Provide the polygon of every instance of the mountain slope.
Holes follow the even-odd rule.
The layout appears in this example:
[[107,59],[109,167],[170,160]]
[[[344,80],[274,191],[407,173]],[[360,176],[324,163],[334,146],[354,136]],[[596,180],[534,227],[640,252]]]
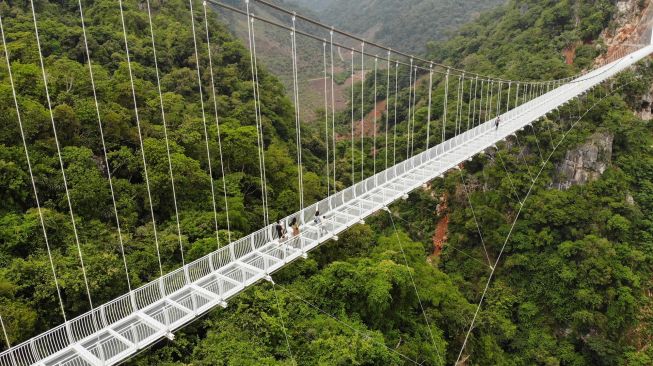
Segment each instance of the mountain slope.
[[361,35],[390,47],[407,52],[422,52],[427,43],[448,38],[456,30],[461,26],[475,19],[483,12],[506,2],[506,0],[474,0],[468,1],[446,0],[363,0],[359,1],[339,0],[322,1],[318,0],[294,0],[297,4],[312,10],[319,15],[320,20],[339,28]]

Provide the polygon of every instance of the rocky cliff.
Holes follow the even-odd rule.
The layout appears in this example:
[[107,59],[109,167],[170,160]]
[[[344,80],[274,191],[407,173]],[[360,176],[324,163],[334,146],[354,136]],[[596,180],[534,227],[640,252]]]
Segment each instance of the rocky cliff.
[[583,184],[590,181],[596,180],[610,165],[612,152],[613,134],[606,132],[597,132],[590,137],[587,142],[576,148],[568,151],[563,161],[557,165],[556,178],[552,187],[560,189],[566,189],[573,185]]

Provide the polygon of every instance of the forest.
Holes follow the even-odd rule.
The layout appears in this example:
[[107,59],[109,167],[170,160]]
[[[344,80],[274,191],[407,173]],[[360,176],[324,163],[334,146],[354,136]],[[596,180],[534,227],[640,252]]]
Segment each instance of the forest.
[[[216,309],[127,363],[134,365],[447,365],[455,362],[489,274],[488,266],[506,246],[461,359],[471,365],[648,365],[653,364],[653,282],[653,125],[632,114],[653,82],[653,64],[647,60],[506,141],[390,207],[391,214],[382,211],[274,275],[275,284],[261,283],[230,300],[227,309]],[[35,1],[54,120],[62,150],[63,168],[58,160],[28,3],[9,1],[0,6],[29,152],[66,310],[70,318],[89,309],[61,174],[65,170],[94,302],[102,303],[127,291],[108,178],[111,174],[131,284],[137,286],[158,276],[154,234],[158,233],[164,272],[181,266],[180,241],[187,261],[201,256],[228,242],[226,202],[233,239],[263,226],[249,51],[214,15],[208,17],[218,110],[212,101],[206,39],[199,36],[197,59],[193,45],[191,18],[201,35],[207,31],[199,2],[193,19],[185,1],[151,2],[167,131],[163,125],[147,12],[140,1],[124,1],[127,32],[143,141],[141,148],[117,3],[109,0],[83,1],[99,106],[108,153],[103,153],[76,1]],[[574,75],[588,68],[605,49],[598,35],[612,24],[616,4],[607,0],[512,0],[465,26],[451,40],[429,42],[425,56],[473,72],[521,80],[551,80]],[[4,58],[0,71],[0,309],[12,345],[62,322],[12,97]],[[294,211],[299,207],[293,106],[279,80],[260,64],[262,117],[271,219]],[[609,167],[596,180],[558,190],[561,160],[597,133],[613,136]],[[320,124],[306,123],[303,138],[305,200],[310,203],[326,195],[322,158],[326,152]],[[410,88],[408,69],[399,71],[398,151],[405,151]],[[338,141],[338,188],[350,185],[347,140]],[[180,219],[177,230],[164,134],[168,131]],[[437,76],[431,113],[433,121],[443,119],[443,79]],[[426,84],[416,86],[415,120],[425,120],[428,112]],[[448,224],[447,240],[441,248],[433,248],[435,225],[446,217]],[[358,114],[360,105],[352,103],[336,117],[339,129],[346,129],[350,112]],[[371,74],[365,79],[366,112],[374,105]],[[387,70],[378,70],[379,99],[394,97],[384,93]],[[416,127],[417,148],[423,148],[427,128],[422,123]],[[565,64],[562,51],[573,45],[577,48],[573,64]],[[148,197],[141,156],[147,161],[152,197]],[[216,187],[217,241],[210,184]],[[223,154],[219,150],[214,114],[219,118]],[[372,159],[365,160],[365,174],[372,173]],[[205,136],[202,113],[210,117]],[[224,161],[224,177],[219,170],[221,154]],[[380,167],[384,150],[375,156]]]

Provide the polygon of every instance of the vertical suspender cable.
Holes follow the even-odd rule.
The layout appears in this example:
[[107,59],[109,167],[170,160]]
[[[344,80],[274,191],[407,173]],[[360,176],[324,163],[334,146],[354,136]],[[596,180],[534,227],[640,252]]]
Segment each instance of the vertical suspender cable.
[[408,92],[409,90],[408,109],[408,113],[406,119],[406,134],[407,138],[406,143],[406,159],[410,158],[410,134],[411,118],[412,94],[413,78],[412,80],[413,72],[413,60],[412,57],[410,61],[409,78],[409,85]]
[[170,176],[176,222],[178,240],[183,264],[183,254],[179,214],[176,193],[176,189],[170,152],[169,141],[167,129],[167,125],[161,87],[159,71],[155,43],[152,18],[149,0],[147,0],[148,19],[150,28],[151,39],[157,84],[157,88],[159,96],[159,101],[162,119],[168,164],[168,168]]
[[333,44],[333,38],[334,32],[331,28],[330,35],[330,55],[331,77],[331,102],[332,142],[333,166],[333,185],[334,195],[337,191],[336,178],[336,143],[335,120],[335,97],[334,74],[335,74],[334,69]]
[[49,91],[43,56],[41,48],[40,39],[34,5],[34,1],[30,0],[31,7],[36,39],[37,43],[37,47],[44,86],[49,113],[59,162],[61,170],[64,186],[66,196],[76,245],[80,261],[80,265],[83,277],[89,303],[91,310],[94,309],[82,253],[73,209],[71,200],[60,146],[55,123]]
[[[27,146],[25,134],[14,82],[9,53],[7,45],[1,15],[0,17],[0,31],[2,38],[3,47],[8,69],[8,74],[10,83],[20,131],[31,183],[39,216],[40,225],[43,232],[45,244],[52,273],[62,316],[68,330],[68,323],[57,275],[47,233],[43,212],[35,182],[30,156]],[[69,341],[72,343],[73,339],[68,331]]]
[[396,165],[396,137],[397,115],[398,93],[398,73],[399,63],[395,61],[395,82],[394,105],[394,114],[393,137],[393,165]]
[[443,115],[442,136],[442,142],[446,141],[446,128],[447,118],[448,100],[449,78],[450,73],[450,69],[447,69],[447,71],[445,77],[445,90],[443,108]]
[[511,86],[512,82],[509,82],[508,85],[507,97],[506,106],[506,114],[510,109],[510,104],[511,90]]
[[[97,95],[96,88],[90,55],[83,12],[82,4],[81,0],[78,0],[78,4],[80,11],[80,17],[87,60],[95,107],[102,147],[105,166],[110,167],[109,163],[102,122]],[[107,169],[108,180],[114,212],[121,255],[125,272],[128,290],[129,290],[130,294],[132,290],[126,258],[120,222],[112,179],[111,169]]]
[[498,117],[501,113],[501,109],[502,93],[503,82],[501,80],[498,85],[498,94],[496,110],[496,114]]
[[[199,54],[197,44],[197,39],[195,27],[195,22],[193,8],[193,0],[189,0],[191,24],[196,65],[197,77],[198,86],[203,128],[204,132],[208,169],[214,217],[214,226],[216,239],[218,247],[220,246],[218,221],[217,214],[217,206],[215,196],[215,188],[213,178],[212,164],[210,151],[208,130],[206,120],[205,107],[204,103]],[[179,240],[182,262],[184,264],[184,258],[182,242]]]
[[257,140],[261,189],[262,189],[261,193],[263,206],[263,218],[264,226],[268,226],[269,220],[267,209],[267,197],[264,156],[263,154],[264,144],[262,130],[262,125],[260,109],[260,103],[258,85],[257,65],[255,55],[253,18],[250,14],[249,9],[249,0],[246,0],[246,4],[248,29],[248,34],[250,57],[254,103],[255,120],[257,131]]
[[482,112],[483,104],[483,96],[485,92],[485,80],[481,80],[481,85],[479,101],[478,112],[479,120],[478,118],[479,125],[481,125],[483,121],[483,116]]
[[162,264],[159,246],[158,236],[156,228],[156,223],[151,195],[151,190],[149,182],[149,178],[142,135],[135,88],[134,83],[127,37],[126,26],[124,18],[123,1],[119,0],[119,5],[124,42],[131,87],[135,115],[141,151],[141,156],[144,168],[144,172],[149,202],[150,213],[152,218],[153,229],[159,269],[161,276],[163,276]]
[[324,77],[324,96],[325,130],[326,156],[326,170],[327,192],[327,196],[331,196],[330,179],[330,156],[329,125],[328,103],[327,84],[327,73],[326,50],[326,39],[323,43],[323,55]]
[[468,112],[467,125],[466,130],[470,129],[471,114],[472,106],[472,95],[473,89],[474,79],[470,78],[469,87],[468,106]]
[[351,162],[351,184],[353,185],[355,182],[355,168],[354,159],[355,153],[354,130],[354,85],[355,87],[354,78],[355,74],[354,61],[354,51],[355,50],[351,49],[351,104]]
[[258,73],[255,30],[254,23],[255,19],[252,15],[248,24],[251,28],[251,44],[252,48],[254,91],[256,120],[258,124],[257,127],[257,138],[261,180],[262,184],[263,213],[264,219],[264,226],[269,226],[269,218],[268,201],[265,157],[264,150],[265,146],[263,129],[262,108],[260,93],[260,87]]
[[474,97],[470,98],[470,103],[472,107],[472,109],[471,127],[475,127],[476,115],[476,105],[478,86],[478,76],[476,76],[474,82],[474,87],[473,96]]
[[364,48],[365,44],[364,41],[361,45],[361,119],[360,123],[361,131],[361,181],[363,181],[365,177],[364,176],[364,111],[365,113],[364,106],[364,99],[365,97],[364,92],[365,76],[364,57],[365,53],[364,52]]
[[464,83],[464,74],[458,76],[459,82],[457,88],[456,112],[455,123],[455,134],[453,135],[458,135],[460,132],[460,126],[461,122],[460,117],[460,112],[462,108],[461,102],[462,98],[462,94],[461,90]]
[[486,121],[491,119],[491,107],[492,93],[494,82],[495,81],[490,81],[488,80],[486,93],[485,112],[485,119]]
[[304,209],[303,184],[303,175],[302,156],[301,131],[299,111],[299,90],[298,85],[297,58],[296,27],[296,19],[293,15],[292,21],[293,23],[291,35],[292,47],[291,51],[292,53],[292,64],[295,107],[295,111],[297,151],[298,179],[300,211]]
[[[0,325],[2,329],[3,335],[5,339],[5,343],[8,351],[11,349],[11,345],[6,329],[2,316],[0,314]],[[11,352],[10,355],[12,362],[12,366],[17,366],[17,360],[16,362],[15,356],[13,352]]]
[[214,72],[213,70],[211,46],[210,42],[207,9],[207,4],[205,0],[203,3],[203,7],[205,23],[206,37],[209,66],[211,81],[214,110],[217,133],[219,155],[220,161],[223,184],[224,201],[226,218],[228,241],[231,244],[231,238],[230,221],[225,174],[224,166],[223,153],[221,138],[220,124],[218,115],[217,96],[215,85]]
[[429,150],[430,134],[431,117],[432,99],[433,77],[433,64],[431,63],[429,67],[429,82],[428,99],[427,122],[426,150]]
[[377,174],[376,173],[376,154],[377,154],[376,150],[377,144],[376,145],[377,133],[377,84],[378,62],[378,57],[375,57],[374,64],[374,101],[373,124],[373,146],[372,150],[373,168],[373,175]]
[[413,77],[414,81],[413,89],[412,114],[411,130],[410,137],[411,135],[410,142],[410,147],[411,149],[410,156],[414,156],[414,151],[415,129],[415,124],[416,104],[417,72],[417,68],[415,65],[414,69],[414,73]]
[[390,94],[390,78],[391,66],[390,61],[391,57],[391,53],[392,52],[388,51],[387,56],[387,78],[386,83],[387,81],[386,90],[386,115],[385,138],[385,169],[389,168],[388,167],[388,153],[389,149],[388,140],[389,118]]
[[494,92],[494,81],[492,81],[489,91],[490,93],[488,100],[488,119],[492,119],[492,112]]

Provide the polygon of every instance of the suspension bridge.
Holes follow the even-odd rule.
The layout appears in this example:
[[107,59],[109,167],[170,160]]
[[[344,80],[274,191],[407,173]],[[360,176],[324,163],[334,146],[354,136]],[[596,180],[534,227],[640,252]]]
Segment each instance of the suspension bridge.
[[[272,281],[272,274],[297,259],[306,258],[310,251],[326,241],[337,240],[339,234],[381,210],[389,211],[388,206],[429,182],[518,132],[653,53],[653,45],[633,44],[622,47],[611,59],[584,74],[560,80],[530,82],[491,78],[407,55],[329,27],[329,39],[296,29],[296,15],[278,7],[292,17],[292,25],[279,24],[252,14],[247,1],[246,11],[216,2],[211,3],[247,17],[259,155],[263,193],[262,200],[266,206],[265,167],[254,19],[290,31],[293,75],[293,97],[297,135],[299,173],[298,184],[302,188],[301,125],[299,118],[299,91],[297,85],[297,35],[321,41],[324,52],[324,99],[326,114],[325,124],[327,153],[325,159],[329,196],[305,207],[301,196],[300,210],[279,221],[287,229],[293,221],[298,223],[298,234],[279,237],[276,223],[271,223],[265,211],[264,227],[205,256],[166,274],[140,287],[104,304],[94,307],[88,292],[92,310],[68,320],[59,294],[64,323],[18,345],[10,345],[6,333],[7,349],[0,354],[0,366],[45,365],[112,365],[121,363],[165,337],[173,340],[175,331],[217,307],[226,307],[231,298],[260,281]],[[386,153],[384,169],[367,176],[362,169],[357,183],[353,162],[358,137],[353,134],[354,123],[364,123],[364,115],[357,121],[352,112],[351,123],[352,185],[341,191],[336,190],[335,111],[333,105],[329,119],[329,91],[333,94],[333,78],[328,76],[328,64],[333,75],[334,47],[351,51],[352,73],[355,53],[361,56],[360,68],[365,68],[365,56],[374,58],[374,93],[376,98],[376,73],[379,62],[387,62],[387,85],[389,98],[391,70],[395,69],[395,91],[397,69],[401,66],[410,67],[411,104],[408,115],[408,142],[406,159],[397,163],[395,150],[390,159]],[[423,150],[415,152],[415,102],[418,71],[429,75],[427,135]],[[431,109],[434,73],[441,73],[445,87],[443,119],[431,121]],[[19,124],[22,125],[3,27],[2,38]],[[48,101],[47,80],[39,40],[37,16],[32,3],[32,14]],[[334,42],[334,33],[363,43],[359,49]],[[454,133],[447,135],[449,102],[455,104]],[[364,52],[366,46],[388,51],[386,58]],[[123,18],[124,45],[131,77],[130,51]],[[429,130],[436,123],[442,123],[441,136],[433,136]],[[462,105],[467,81],[469,95],[467,112]],[[329,152],[329,130],[333,135],[333,160]],[[79,5],[81,23],[86,41],[82,4],[80,0]],[[215,83],[211,64],[212,97],[215,102]],[[77,241],[82,271],[87,282],[81,250]],[[197,72],[200,94],[203,89],[198,61]],[[385,146],[389,147],[388,119],[386,121]],[[361,161],[366,154],[361,131]],[[32,187],[38,205],[38,194],[32,175]],[[131,79],[137,123],[136,93]],[[55,283],[58,275],[49,256]],[[315,25],[325,26],[305,17],[298,17]],[[28,164],[30,159],[23,135],[24,148]],[[207,3],[203,3],[204,19],[207,19]],[[73,209],[68,196],[71,217],[74,226]],[[146,6],[152,28],[149,1]],[[152,31],[152,46],[156,53],[154,35]],[[142,156],[147,178],[146,156]],[[391,114],[388,101],[386,119]],[[215,207],[215,187],[211,187]],[[119,231],[119,220],[116,208],[116,219]],[[48,234],[43,226],[46,243]],[[193,15],[193,0],[189,10]],[[86,56],[91,55],[86,44]],[[170,179],[174,176],[170,165]],[[467,113],[467,124],[462,123]],[[352,79],[352,105],[354,100]],[[66,179],[62,164],[64,184]]]

